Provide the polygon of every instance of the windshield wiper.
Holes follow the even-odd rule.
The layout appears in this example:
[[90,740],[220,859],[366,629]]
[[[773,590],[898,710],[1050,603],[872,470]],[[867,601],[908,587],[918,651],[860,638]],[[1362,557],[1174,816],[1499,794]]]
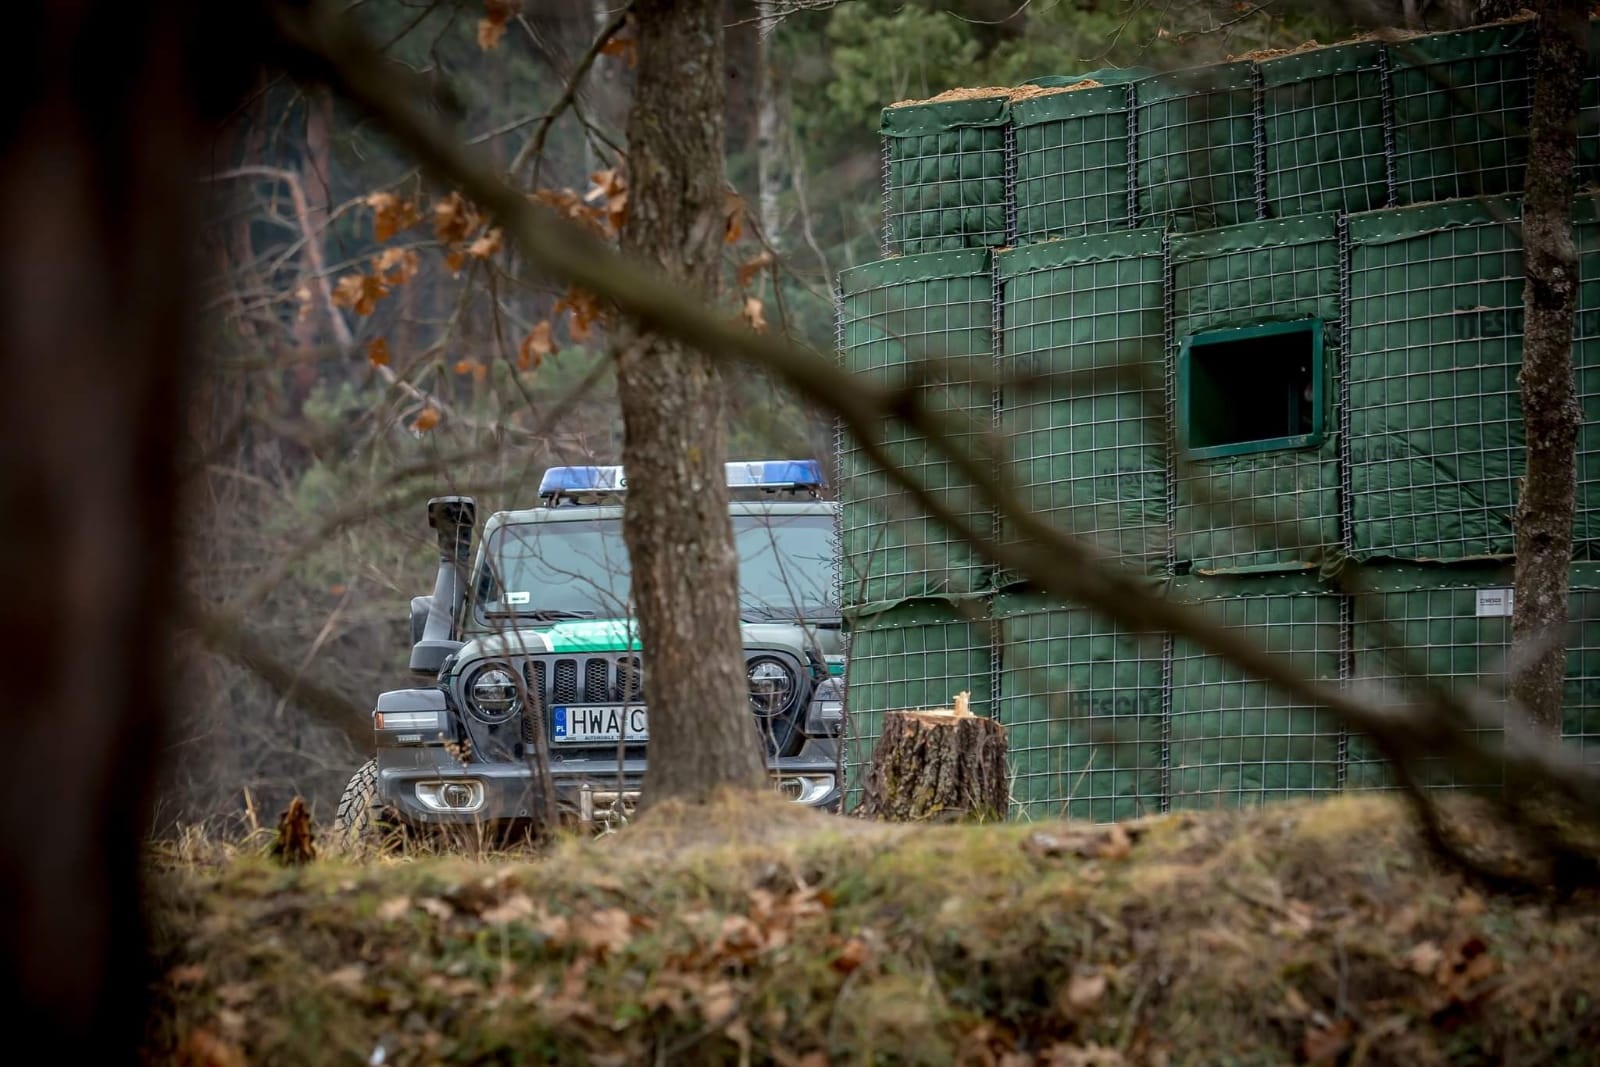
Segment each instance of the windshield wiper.
[[486,614],[499,617],[529,618],[538,621],[556,621],[580,619],[592,619],[596,614],[592,611],[583,611],[559,609],[521,608],[500,608],[487,610]]
[[795,622],[806,622],[823,625],[839,620],[839,612],[835,606],[822,602],[815,602],[796,606],[778,607],[759,605],[745,605],[741,613],[746,622],[770,622],[774,621]]

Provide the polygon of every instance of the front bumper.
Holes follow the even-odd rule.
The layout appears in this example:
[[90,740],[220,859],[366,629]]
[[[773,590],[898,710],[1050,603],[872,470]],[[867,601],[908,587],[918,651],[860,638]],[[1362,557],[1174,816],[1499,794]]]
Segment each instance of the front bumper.
[[[452,827],[489,825],[535,819],[538,806],[535,769],[527,763],[459,763],[442,746],[379,749],[377,799],[404,823],[420,827]],[[645,760],[566,759],[552,764],[551,775],[562,821],[584,825],[606,825],[626,820],[637,804],[645,771]],[[801,781],[808,787],[797,801],[822,810],[836,810],[842,796],[835,751],[830,743],[812,740],[797,755],[769,762],[775,789]],[[469,806],[440,807],[440,797],[447,785],[465,786],[472,799]]]

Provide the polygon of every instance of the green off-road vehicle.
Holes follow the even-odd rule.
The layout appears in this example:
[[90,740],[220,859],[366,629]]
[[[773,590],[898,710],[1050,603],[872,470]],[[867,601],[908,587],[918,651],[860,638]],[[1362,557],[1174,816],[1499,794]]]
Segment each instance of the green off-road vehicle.
[[[439,539],[439,567],[433,593],[411,601],[412,671],[433,679],[426,687],[382,693],[372,714],[377,755],[354,773],[340,803],[336,828],[346,841],[403,829],[538,825],[549,808],[541,770],[547,765],[558,816],[564,823],[611,824],[626,819],[638,799],[649,744],[648,682],[640,668],[638,632],[630,611],[630,568],[621,533],[624,475],[619,467],[555,467],[544,473],[536,508],[495,513],[486,521],[473,558],[474,500],[445,496],[428,502],[428,521]],[[740,558],[741,614],[751,713],[758,724],[775,788],[801,804],[832,809],[839,803],[838,742],[843,712],[843,652],[835,588],[835,502],[823,500],[820,467],[813,461],[728,463],[730,511]]]

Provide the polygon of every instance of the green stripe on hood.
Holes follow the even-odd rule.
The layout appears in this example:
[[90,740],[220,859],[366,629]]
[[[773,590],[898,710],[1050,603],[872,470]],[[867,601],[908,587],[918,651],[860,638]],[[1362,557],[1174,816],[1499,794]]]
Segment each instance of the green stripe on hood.
[[542,633],[555,653],[637,651],[640,647],[637,626],[633,620],[623,619],[569,621],[558,623]]

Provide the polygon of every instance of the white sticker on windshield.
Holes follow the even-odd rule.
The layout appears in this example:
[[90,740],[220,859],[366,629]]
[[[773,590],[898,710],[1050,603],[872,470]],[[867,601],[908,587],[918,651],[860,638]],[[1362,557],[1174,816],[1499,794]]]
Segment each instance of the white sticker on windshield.
[[527,591],[507,591],[504,602],[508,605],[525,605],[531,603],[531,592]]

